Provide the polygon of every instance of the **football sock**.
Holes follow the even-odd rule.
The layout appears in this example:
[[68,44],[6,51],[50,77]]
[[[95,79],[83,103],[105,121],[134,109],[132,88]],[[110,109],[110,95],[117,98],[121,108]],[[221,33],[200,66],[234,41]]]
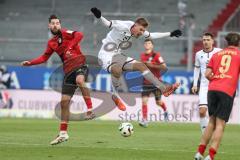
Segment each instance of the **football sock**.
[[84,97],[86,96],[83,97],[87,106],[88,111],[91,110],[92,110],[92,102],[90,97]]
[[62,121],[60,124],[60,132],[63,132],[61,133],[66,132],[67,132],[68,124],[66,121]]
[[142,105],[142,114],[143,120],[147,120],[147,114],[148,110],[147,105]]
[[214,159],[216,153],[216,150],[214,148],[210,148],[209,151],[209,155],[211,158],[211,160],[215,160]]
[[203,134],[208,124],[208,118],[206,117],[201,118],[200,116],[200,125],[202,134]]
[[206,145],[201,144],[200,146],[199,144],[198,151],[201,155],[204,155],[204,153],[206,149]]

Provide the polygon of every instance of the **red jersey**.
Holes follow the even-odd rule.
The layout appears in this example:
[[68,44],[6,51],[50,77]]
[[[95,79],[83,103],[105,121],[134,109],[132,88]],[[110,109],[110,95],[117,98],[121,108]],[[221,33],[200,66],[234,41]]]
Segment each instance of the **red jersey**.
[[237,48],[233,47],[229,47],[225,49],[213,55],[213,56],[210,60],[209,65],[208,63],[208,68],[211,68],[214,75],[212,79],[209,84],[209,90],[212,90],[221,91],[231,96],[231,98],[234,94],[237,88],[238,81],[240,72],[240,52]]
[[[159,52],[152,52],[148,54],[146,53],[142,53],[140,59],[141,57],[141,61],[144,63],[150,63],[158,65],[164,63],[165,63]],[[159,80],[161,76],[160,71],[161,70],[157,69],[149,68],[150,72],[151,71]],[[145,79],[144,80],[144,84],[152,84],[149,82]]]
[[[46,62],[53,53],[56,52],[61,59],[63,63],[63,68],[65,73],[68,73],[84,64],[85,64],[85,57],[81,52],[79,43],[83,37],[83,33],[81,32],[72,31],[64,29],[61,29],[61,30],[60,34],[55,36],[48,41],[47,47],[43,54],[39,57],[30,61],[31,65],[39,64],[42,63]],[[70,50],[70,53],[65,53]]]

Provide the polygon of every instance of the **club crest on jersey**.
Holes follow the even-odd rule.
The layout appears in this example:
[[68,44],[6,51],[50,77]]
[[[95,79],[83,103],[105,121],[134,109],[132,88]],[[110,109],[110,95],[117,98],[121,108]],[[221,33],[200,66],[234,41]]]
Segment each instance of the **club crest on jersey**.
[[62,42],[62,38],[58,38],[58,43],[61,44]]

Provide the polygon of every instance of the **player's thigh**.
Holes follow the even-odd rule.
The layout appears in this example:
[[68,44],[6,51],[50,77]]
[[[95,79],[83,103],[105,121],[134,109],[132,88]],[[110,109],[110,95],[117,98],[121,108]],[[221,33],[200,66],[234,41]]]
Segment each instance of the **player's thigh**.
[[118,65],[122,71],[132,71],[132,69],[133,65],[132,65],[136,60],[123,54],[117,54],[113,56],[112,63],[114,63],[118,64]]
[[69,107],[69,106],[72,96],[67,94],[62,94],[61,99],[61,107]]
[[131,66],[129,67],[130,69],[128,70],[134,71],[138,71],[142,72],[148,69],[146,65],[143,63],[139,61],[135,60],[133,61],[129,63],[128,62],[128,66]]
[[76,70],[75,77],[76,75],[76,84],[80,85],[85,84],[85,81],[87,81],[89,70],[87,65],[84,65],[82,66]]
[[217,117],[225,121],[226,122],[228,122],[232,109],[234,100],[233,97],[230,96],[223,92],[219,92],[217,93],[219,97],[219,105],[217,107],[216,113],[216,117]]
[[71,73],[64,76],[64,80],[62,84],[62,92],[61,90],[62,95],[66,95],[72,97],[75,92],[75,91],[77,87],[75,80],[76,79],[75,74],[74,72]]
[[122,65],[118,63],[112,63],[108,68],[110,69],[108,69],[113,76],[117,78],[120,78],[123,71],[122,69]]
[[154,94],[156,103],[160,105],[161,105],[161,100],[162,94],[160,89],[159,91],[159,89],[155,87]]
[[219,98],[215,91],[208,91],[207,97],[208,101],[208,112],[210,117],[212,116],[216,117],[215,116],[214,114],[217,108],[219,102]]

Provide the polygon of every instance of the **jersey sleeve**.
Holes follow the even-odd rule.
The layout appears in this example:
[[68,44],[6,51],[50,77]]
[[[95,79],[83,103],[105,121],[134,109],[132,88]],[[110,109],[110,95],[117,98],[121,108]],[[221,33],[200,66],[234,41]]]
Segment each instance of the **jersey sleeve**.
[[200,64],[199,60],[198,56],[199,58],[198,53],[198,51],[195,56],[195,66],[196,68],[200,68]]
[[150,32],[146,30],[143,34],[143,36],[147,39],[148,38],[153,39],[157,39],[166,37],[170,36],[170,32],[151,32],[150,34]]
[[54,51],[49,45],[48,43],[47,47],[42,55],[36,58],[31,60],[30,63],[30,65],[34,65],[39,64],[46,62],[53,53]]
[[80,42],[83,38],[83,33],[81,32],[69,30],[62,30],[62,34],[64,34],[68,36],[70,36],[71,41],[70,42],[67,47],[67,50],[70,50],[71,49]]
[[163,58],[159,53],[157,57],[158,58],[157,61],[161,64],[165,63],[165,62]]

